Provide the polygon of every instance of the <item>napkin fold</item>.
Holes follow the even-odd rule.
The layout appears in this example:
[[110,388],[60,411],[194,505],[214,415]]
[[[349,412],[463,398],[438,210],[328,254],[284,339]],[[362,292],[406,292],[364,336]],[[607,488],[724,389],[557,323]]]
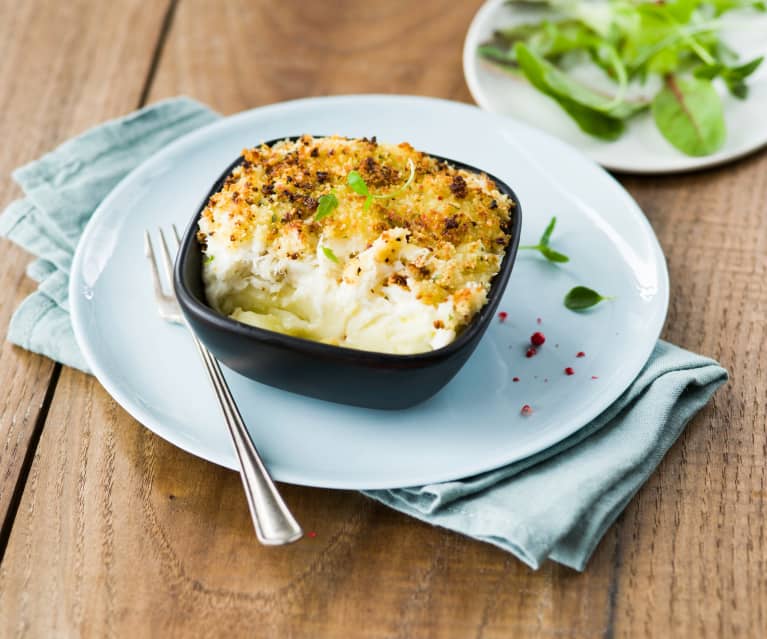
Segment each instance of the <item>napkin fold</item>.
[[[645,367],[623,395],[597,418],[564,441],[532,457],[474,477],[426,486],[364,492],[370,497],[413,517],[493,544],[512,553],[534,569],[548,558],[582,571],[600,539],[655,468],[688,422],[727,379],[727,372],[714,361],[659,340]],[[36,256],[26,273],[39,283],[38,289],[23,301],[11,319],[7,338],[14,344],[87,372],[87,365],[75,341],[69,317],[68,282],[71,261],[81,233],[97,206],[127,173],[171,141],[218,118],[216,113],[187,97],[166,100],[93,128],[12,174],[26,196],[9,205],[0,217],[0,233]]]

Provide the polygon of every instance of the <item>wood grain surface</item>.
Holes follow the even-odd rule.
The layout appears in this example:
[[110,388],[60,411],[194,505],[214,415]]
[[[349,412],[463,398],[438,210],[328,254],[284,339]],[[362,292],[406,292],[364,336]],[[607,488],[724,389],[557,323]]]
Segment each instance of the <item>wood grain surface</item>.
[[[0,129],[3,133],[0,148],[0,209],[22,194],[9,177],[13,169],[34,159],[83,129],[137,107],[142,97],[165,12],[161,6],[140,10],[140,2],[127,2],[120,6],[81,1],[77,2],[0,2]],[[26,475],[27,453],[34,448],[58,371],[50,360],[24,351],[3,340],[0,346],[0,388],[4,389],[0,407],[0,557],[9,531],[18,495],[19,479]],[[5,239],[0,241],[0,334],[5,335],[12,311],[36,286],[25,275],[26,264],[32,259]]]
[[[255,542],[237,475],[177,450],[133,421],[90,376],[65,368],[51,386],[52,363],[5,345],[0,353],[0,379],[9,391],[0,407],[4,449],[0,456],[0,513],[13,519],[0,569],[0,637],[154,636],[353,637],[767,637],[765,516],[767,299],[767,153],[762,152],[724,168],[683,176],[621,179],[648,215],[666,252],[673,284],[666,338],[721,360],[733,377],[694,421],[603,540],[583,575],[550,563],[535,573],[499,549],[411,520],[352,492],[284,486],[285,496],[311,537],[287,548],[263,548]],[[5,172],[90,124],[137,106],[146,93],[150,101],[184,92],[225,113],[285,99],[330,93],[387,92],[424,94],[470,101],[459,66],[463,37],[478,2],[274,2],[181,0],[173,4],[84,2],[67,6],[4,2],[0,24],[0,98],[4,107],[0,167]],[[5,325],[13,307],[33,286],[23,278],[24,255],[5,243],[0,258],[0,321]],[[38,414],[43,430],[28,469],[19,460],[25,456]],[[12,503],[17,477],[24,484],[17,511]],[[0,193],[3,203],[15,195],[4,180]],[[42,44],[32,51],[24,42],[34,36]]]

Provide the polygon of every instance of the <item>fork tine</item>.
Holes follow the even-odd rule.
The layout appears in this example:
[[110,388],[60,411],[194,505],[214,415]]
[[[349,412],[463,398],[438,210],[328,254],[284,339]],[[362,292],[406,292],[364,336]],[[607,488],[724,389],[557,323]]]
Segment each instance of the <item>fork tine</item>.
[[172,224],[173,234],[175,238],[176,242],[176,247],[177,251],[180,248],[181,242],[180,236],[177,229],[175,224]]
[[160,239],[160,248],[167,277],[172,291],[173,289],[173,266],[165,236],[162,229],[159,229]]
[[145,253],[150,265],[155,297],[158,301],[163,298],[164,294],[155,256],[149,232],[145,230]]

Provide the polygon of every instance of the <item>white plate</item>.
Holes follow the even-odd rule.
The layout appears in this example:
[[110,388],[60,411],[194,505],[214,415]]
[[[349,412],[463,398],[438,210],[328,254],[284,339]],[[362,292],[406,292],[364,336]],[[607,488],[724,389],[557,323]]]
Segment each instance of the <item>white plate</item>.
[[[747,100],[738,100],[722,90],[727,128],[727,139],[723,148],[714,154],[703,157],[690,157],[677,150],[662,137],[649,113],[641,114],[631,121],[625,134],[615,142],[606,142],[584,134],[573,121],[555,102],[532,87],[522,76],[508,72],[477,55],[477,46],[488,39],[495,29],[517,23],[536,20],[541,14],[540,9],[506,5],[503,0],[488,0],[476,14],[467,33],[463,54],[464,75],[471,94],[479,106],[494,113],[509,115],[539,127],[578,148],[595,161],[610,169],[635,173],[657,174],[690,170],[718,165],[742,156],[767,144],[767,63],[763,64],[749,79],[749,96]],[[740,16],[729,14],[722,36],[746,60],[767,53],[767,14],[741,12]]]
[[[667,309],[668,281],[664,259],[651,228],[637,205],[609,175],[570,147],[534,129],[465,105],[427,98],[388,96],[351,96],[302,100],[269,106],[229,117],[176,141],[131,173],[99,207],[86,229],[75,256],[70,289],[74,331],[90,367],[107,390],[133,416],[164,439],[213,462],[234,468],[235,461],[218,409],[186,330],[165,323],[156,315],[142,243],[143,229],[172,224],[186,225],[212,182],[246,145],[305,132],[378,137],[380,141],[408,141],[421,149],[479,166],[511,184],[522,201],[524,243],[536,240],[552,214],[560,216],[553,244],[572,257],[571,263],[558,268],[529,253],[521,253],[500,308],[510,313],[506,323],[494,322],[473,356],[456,378],[433,399],[410,410],[394,412],[359,409],[302,397],[268,387],[227,371],[227,378],[257,444],[276,479],[299,484],[346,488],[398,487],[452,479],[491,469],[533,454],[571,434],[606,408],[627,386],[646,361],[661,330]],[[617,297],[615,301],[579,316],[561,305],[564,293],[580,282]],[[549,339],[536,358],[523,357],[530,334],[542,329]],[[524,403],[536,410],[530,418],[519,415]],[[566,365],[576,368],[573,377],[562,373]]]

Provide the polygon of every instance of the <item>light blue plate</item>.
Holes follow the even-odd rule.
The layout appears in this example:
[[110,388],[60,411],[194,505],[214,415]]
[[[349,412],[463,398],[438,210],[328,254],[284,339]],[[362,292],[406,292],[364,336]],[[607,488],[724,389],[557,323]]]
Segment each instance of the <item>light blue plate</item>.
[[[109,393],[134,417],[163,438],[196,455],[233,469],[236,463],[219,411],[190,338],[183,328],[164,323],[156,314],[142,242],[144,228],[187,224],[212,182],[244,147],[275,138],[303,133],[372,136],[387,142],[409,141],[417,148],[483,168],[511,185],[521,200],[524,213],[522,244],[534,243],[553,214],[559,218],[552,245],[572,258],[570,263],[556,267],[531,253],[521,252],[500,307],[510,315],[506,322],[494,321],[474,355],[454,380],[430,401],[409,410],[394,412],[368,410],[323,402],[276,390],[227,371],[227,378],[253,436],[276,479],[297,484],[354,489],[418,485],[472,475],[524,458],[567,437],[605,409],[628,385],[647,360],[662,328],[668,305],[668,277],[664,259],[650,225],[634,201],[608,174],[572,148],[530,127],[461,104],[427,98],[390,96],[349,96],[300,100],[261,108],[229,117],[179,140],[136,169],[103,202],[86,228],[74,261],[70,291],[75,334],[91,368]],[[561,302],[566,291],[582,283],[616,299],[582,315],[566,310]],[[541,329],[548,340],[533,359],[524,357],[530,334]],[[533,406],[533,416],[519,415],[524,403]],[[569,365],[576,373],[564,375]]]

